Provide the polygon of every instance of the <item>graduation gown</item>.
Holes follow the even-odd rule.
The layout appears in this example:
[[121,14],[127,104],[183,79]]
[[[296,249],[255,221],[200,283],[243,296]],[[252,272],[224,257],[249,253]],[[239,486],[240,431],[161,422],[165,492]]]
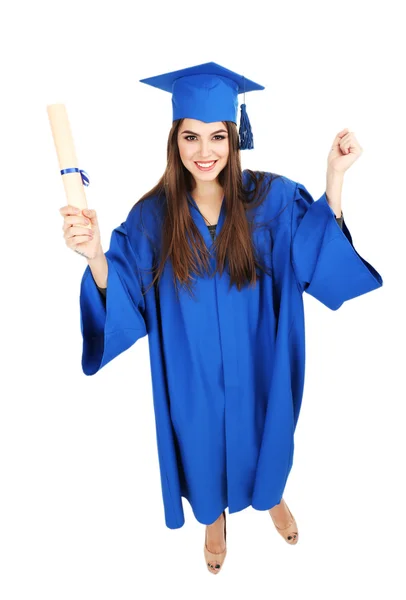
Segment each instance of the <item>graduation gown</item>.
[[[267,510],[280,502],[293,461],[294,435],[302,400],[305,366],[305,340],[303,292],[310,294],[331,310],[336,310],[345,302],[382,286],[382,276],[355,250],[345,218],[340,228],[324,193],[316,202],[303,185],[283,176],[276,176],[265,199],[257,209],[250,209],[250,217],[267,225],[254,229],[253,240],[269,273],[258,279],[255,287],[229,288],[229,274],[196,277],[193,297],[179,286],[179,300],[174,287],[171,262],[167,261],[160,283],[142,294],[152,280],[151,270],[159,247],[162,207],[162,200],[155,197],[136,203],[123,223],[113,230],[107,253],[108,273],[106,299],[99,291],[88,265],[83,275],[80,290],[80,323],[83,340],[82,368],[85,375],[93,375],[144,336],[148,335],[157,444],[165,523],[171,529],[182,527],[185,521],[182,498],[187,499],[197,520],[204,525],[213,523],[227,506],[231,514],[250,506],[258,510]],[[188,194],[189,211],[210,250],[214,242],[193,197]],[[216,230],[218,235],[227,216],[224,198]],[[248,186],[247,173],[243,171],[243,183]],[[215,265],[213,252],[210,264]]]

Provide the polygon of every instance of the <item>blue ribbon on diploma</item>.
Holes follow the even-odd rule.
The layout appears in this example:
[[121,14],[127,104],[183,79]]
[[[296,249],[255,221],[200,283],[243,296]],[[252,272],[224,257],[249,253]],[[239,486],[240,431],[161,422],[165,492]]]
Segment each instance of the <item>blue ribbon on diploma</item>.
[[63,169],[60,171],[61,175],[68,174],[66,173],[79,172],[81,175],[82,179],[82,183],[86,186],[88,186],[90,182],[89,183],[89,178],[87,173],[83,170],[81,170],[77,168],[69,168],[67,169]]

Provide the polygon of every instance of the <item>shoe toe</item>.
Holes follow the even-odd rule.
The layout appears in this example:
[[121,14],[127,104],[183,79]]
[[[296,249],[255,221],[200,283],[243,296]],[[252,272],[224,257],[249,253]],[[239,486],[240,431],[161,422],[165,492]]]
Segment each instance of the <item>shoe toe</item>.
[[288,543],[292,545],[296,544],[298,541],[299,535],[298,537],[298,532],[292,532],[287,535],[286,538],[285,538]]
[[273,521],[275,527],[278,532],[285,540],[285,541],[291,545],[297,544],[299,537],[298,529],[297,524],[292,514],[285,501],[283,500],[287,510],[289,513],[291,518],[291,522],[286,527],[280,528],[277,526],[273,518],[272,513],[269,513]]

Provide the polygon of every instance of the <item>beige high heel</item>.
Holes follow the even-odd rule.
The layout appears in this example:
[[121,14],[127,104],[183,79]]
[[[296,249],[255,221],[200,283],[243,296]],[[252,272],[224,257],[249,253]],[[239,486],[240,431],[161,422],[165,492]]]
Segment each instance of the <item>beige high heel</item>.
[[272,509],[269,509],[269,513],[272,519],[276,529],[285,540],[285,541],[291,545],[295,545],[298,541],[299,537],[297,524],[292,514],[283,498],[282,497],[281,502],[283,502],[291,517],[291,522],[287,526],[283,528],[279,528],[276,524],[270,511]]
[[[205,534],[204,553],[206,564],[208,569],[211,573],[215,574],[219,573],[224,562],[226,556],[227,550],[227,545],[225,546],[225,550],[220,553],[214,553],[209,551],[207,547],[207,525],[206,527]],[[225,511],[223,511],[224,523],[224,539],[226,545],[226,518]]]

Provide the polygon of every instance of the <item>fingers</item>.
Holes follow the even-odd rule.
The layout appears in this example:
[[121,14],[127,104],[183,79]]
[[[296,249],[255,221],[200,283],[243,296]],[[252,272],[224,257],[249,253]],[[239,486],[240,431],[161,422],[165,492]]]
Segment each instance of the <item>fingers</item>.
[[63,229],[65,242],[68,247],[76,252],[89,259],[95,258],[99,253],[103,252],[100,242],[100,234],[98,224],[96,211],[92,209],[80,209],[70,205],[60,207],[59,211],[64,220],[62,228]]
[[[77,232],[70,235],[65,235],[65,242],[67,247],[74,250],[82,244],[85,244],[87,248],[89,243],[93,241],[93,236],[83,233],[83,227],[80,232],[80,228],[76,228]],[[74,228],[70,228],[73,230]]]
[[66,241],[70,240],[71,238],[75,238],[75,243],[79,243],[83,241],[88,241],[94,238],[94,232],[90,229],[85,229],[79,226],[73,226],[73,225],[66,228],[64,238],[65,236]]
[[96,211],[93,209],[85,209],[83,212],[84,215],[90,219],[92,225],[96,227],[98,227],[98,221]]
[[84,209],[83,212],[84,215],[90,219],[92,219],[96,217],[96,211],[93,209]]
[[352,149],[356,149],[360,153],[363,151],[357,140],[353,131],[350,131],[347,127],[338,133],[335,138],[331,146],[332,151],[336,150],[336,151],[340,150],[343,154],[347,154],[351,153]]
[[92,209],[83,209],[83,211],[76,207],[69,205],[59,208],[60,213],[64,218],[62,229],[64,232],[68,229],[74,225],[78,225],[82,224],[84,227],[88,228],[89,225],[94,228],[98,228],[98,223],[96,211]]
[[66,239],[66,244],[69,248],[74,249],[75,249],[77,245],[82,244],[80,243],[88,242],[93,239],[93,238],[86,235],[76,235]]
[[83,224],[83,226],[87,226],[92,223],[91,222],[90,220],[84,217],[79,217],[68,216],[64,218],[64,222],[62,227],[63,231],[65,231],[74,225],[78,225]]
[[73,206],[67,205],[68,206],[64,206],[59,209],[60,213],[62,216],[79,214],[81,212],[79,208]]
[[362,149],[358,141],[355,136],[354,132],[349,132],[343,136],[340,142],[340,146],[343,151],[347,154],[351,152],[351,150],[355,150],[356,152],[361,153]]
[[345,136],[348,135],[350,129],[346,128],[342,130],[335,136],[335,137],[331,146],[333,148],[339,146],[340,143]]
[[59,211],[62,216],[67,217],[65,216],[83,215],[88,218],[92,220],[95,219],[97,220],[97,215],[95,210],[93,209],[83,209],[83,211],[80,209],[76,207],[69,205],[67,205],[60,208]]

